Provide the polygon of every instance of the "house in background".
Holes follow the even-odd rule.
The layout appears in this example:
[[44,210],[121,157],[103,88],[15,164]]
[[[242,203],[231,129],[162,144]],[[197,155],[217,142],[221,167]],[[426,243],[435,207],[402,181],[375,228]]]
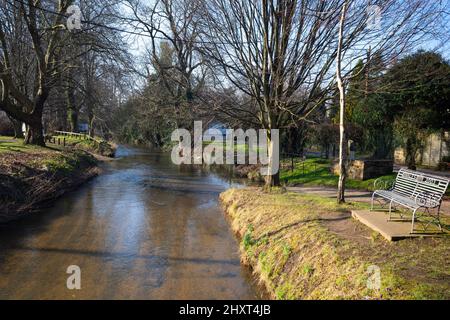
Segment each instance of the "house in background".
[[78,132],[83,133],[88,133],[89,131],[89,127],[88,123],[83,122],[78,124]]
[[210,127],[206,130],[205,131],[203,137],[204,140],[211,140],[211,138],[216,134],[214,133],[220,132],[222,136],[223,141],[225,141],[227,137],[227,129],[230,129],[223,124],[219,122],[216,122],[209,126]]

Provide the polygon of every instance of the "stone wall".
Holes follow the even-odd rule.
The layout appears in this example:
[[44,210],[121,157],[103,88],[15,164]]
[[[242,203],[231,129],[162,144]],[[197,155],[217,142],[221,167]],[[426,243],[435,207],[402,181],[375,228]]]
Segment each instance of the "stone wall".
[[[365,180],[375,178],[392,173],[393,171],[393,160],[355,160],[350,162],[347,168],[347,175],[350,179],[359,180]],[[332,171],[335,175],[339,175],[339,167],[338,162],[332,166]]]
[[[425,166],[433,167],[437,167],[442,158],[450,156],[450,149],[449,151],[450,143],[450,133],[446,132],[442,137],[438,133],[430,135],[426,140],[424,148],[416,155],[416,163]],[[404,149],[399,147],[395,151],[394,156],[396,164],[404,165],[406,155]]]

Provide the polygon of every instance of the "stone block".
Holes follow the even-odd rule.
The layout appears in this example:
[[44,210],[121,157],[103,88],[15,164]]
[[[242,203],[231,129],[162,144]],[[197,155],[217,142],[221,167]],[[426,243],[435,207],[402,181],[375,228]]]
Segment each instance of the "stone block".
[[[393,160],[355,160],[350,162],[347,168],[347,175],[350,179],[359,180],[366,180],[379,177],[385,175],[391,174],[393,171]],[[332,171],[335,175],[339,175],[339,166],[336,162],[332,167]]]

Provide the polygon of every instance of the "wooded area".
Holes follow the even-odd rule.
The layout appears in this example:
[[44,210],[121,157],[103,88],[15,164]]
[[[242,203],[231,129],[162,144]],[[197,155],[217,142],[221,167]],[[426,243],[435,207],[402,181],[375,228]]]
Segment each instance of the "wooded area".
[[[1,56],[0,65],[1,95],[0,106],[14,127],[15,135],[20,136],[22,123],[27,126],[25,143],[45,145],[44,135],[55,130],[79,131],[79,123],[87,124],[90,135],[131,143],[148,144],[158,147],[170,146],[170,133],[177,128],[193,130],[193,120],[202,120],[205,125],[221,124],[233,128],[267,129],[269,139],[271,129],[281,129],[282,152],[302,154],[306,144],[322,145],[326,150],[337,139],[336,128],[340,124],[341,171],[344,172],[347,139],[355,140],[360,151],[379,159],[392,158],[394,146],[405,145],[409,167],[414,167],[415,154],[420,147],[421,136],[431,131],[445,132],[448,128],[449,65],[446,59],[449,24],[448,10],[444,2],[419,0],[409,1],[380,0],[371,2],[352,0],[288,0],[238,1],[224,0],[164,0],[148,1],[126,0],[58,0],[2,0],[0,7],[0,28]],[[268,178],[267,185],[279,185],[279,174]],[[80,28],[70,28],[78,9]]]

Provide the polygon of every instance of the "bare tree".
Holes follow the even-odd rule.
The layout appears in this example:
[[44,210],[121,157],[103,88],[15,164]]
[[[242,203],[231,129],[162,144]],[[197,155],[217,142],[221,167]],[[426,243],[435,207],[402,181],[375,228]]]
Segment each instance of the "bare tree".
[[348,4],[346,0],[343,5],[341,14],[340,21],[338,36],[338,45],[336,61],[336,72],[337,84],[339,91],[339,104],[340,108],[339,117],[340,120],[339,125],[340,132],[339,147],[339,171],[338,194],[338,203],[342,203],[345,202],[345,193],[346,167],[346,158],[347,151],[346,147],[345,124],[345,107],[346,103],[345,96],[345,90],[342,75],[342,71],[341,67],[342,61],[342,47],[344,27],[345,20],[347,12]]
[[[27,124],[28,129],[25,143],[45,145],[42,120],[44,106],[51,90],[58,78],[57,69],[60,62],[59,54],[65,38],[61,31],[65,29],[63,18],[67,9],[73,2],[69,0],[61,0],[53,7],[56,14],[50,15],[41,9],[41,1],[30,1],[21,1],[13,2],[3,1],[1,9],[3,15],[13,18],[9,20],[0,19],[0,38],[2,58],[0,62],[0,76],[2,91],[2,98],[0,102],[0,108],[14,118]],[[21,84],[12,73],[11,56],[15,54],[11,50],[11,41],[14,37],[13,30],[16,24],[24,24],[26,28],[22,29],[22,39],[32,44],[32,56],[27,58],[35,60],[37,69],[33,92],[26,93],[21,88]],[[51,4],[45,3],[47,7],[52,8]]]
[[[126,0],[127,6],[131,9],[132,15],[124,18],[134,30],[140,32],[150,40],[147,44],[146,49],[151,62],[146,65],[153,70],[148,70],[147,80],[151,79],[161,81],[173,102],[172,106],[175,112],[179,115],[176,126],[182,124],[189,126],[185,111],[193,114],[197,105],[195,101],[203,87],[207,73],[203,68],[203,59],[197,50],[199,35],[198,24],[200,2],[196,0],[183,0],[179,1],[165,0],[158,0],[150,5],[134,0]],[[165,52],[172,50],[172,61],[167,61]],[[158,80],[149,75],[153,72],[158,75]]]
[[115,26],[119,25],[119,8],[116,0],[88,0],[81,7],[85,21],[89,28],[84,29],[78,43],[81,52],[78,67],[80,75],[78,84],[80,89],[80,93],[83,98],[84,108],[89,125],[89,135],[94,136],[97,128],[105,133],[108,114],[121,103],[120,88],[122,81],[131,70],[128,66],[131,62],[130,55],[122,36]]
[[[319,106],[328,99],[336,87],[336,73],[331,70],[337,55],[339,19],[344,0],[306,0],[302,1],[292,0],[280,1],[276,0],[250,1],[214,0],[203,1],[204,21],[201,46],[203,53],[213,61],[217,76],[247,95],[255,109],[236,105],[231,113],[247,112],[254,109],[253,117],[260,127],[269,130],[286,128],[299,121],[305,120]],[[372,48],[371,54],[383,54],[388,60],[406,51],[424,36],[425,32],[430,30],[433,21],[439,13],[438,6],[422,0],[402,1],[385,0],[373,1],[374,8],[379,8],[383,18],[383,30],[368,27],[372,18],[367,2],[349,0],[347,5],[351,12],[345,22],[345,33],[341,40],[342,65],[343,79],[348,75],[355,61],[367,55],[368,47]],[[275,185],[279,184],[278,174],[266,180],[267,184]]]
[[[1,0],[0,5],[0,49],[1,56],[0,65],[0,108],[17,121],[24,122],[28,127],[25,143],[44,145],[43,126],[44,107],[51,101],[58,103],[57,95],[65,98],[71,130],[76,130],[77,114],[83,102],[87,102],[89,109],[94,109],[92,96],[95,85],[89,78],[83,79],[83,71],[91,76],[93,72],[98,76],[101,72],[97,70],[106,64],[125,64],[126,56],[126,47],[121,41],[121,34],[112,26],[116,19],[117,0],[85,0],[76,2],[82,13],[81,29],[68,30],[67,21],[69,16],[68,9],[76,1],[66,0],[51,1],[11,0]],[[83,67],[91,64],[97,61],[90,71]],[[92,110],[90,120],[94,118]],[[62,95],[55,88],[61,89]],[[84,101],[79,98],[84,97]]]

